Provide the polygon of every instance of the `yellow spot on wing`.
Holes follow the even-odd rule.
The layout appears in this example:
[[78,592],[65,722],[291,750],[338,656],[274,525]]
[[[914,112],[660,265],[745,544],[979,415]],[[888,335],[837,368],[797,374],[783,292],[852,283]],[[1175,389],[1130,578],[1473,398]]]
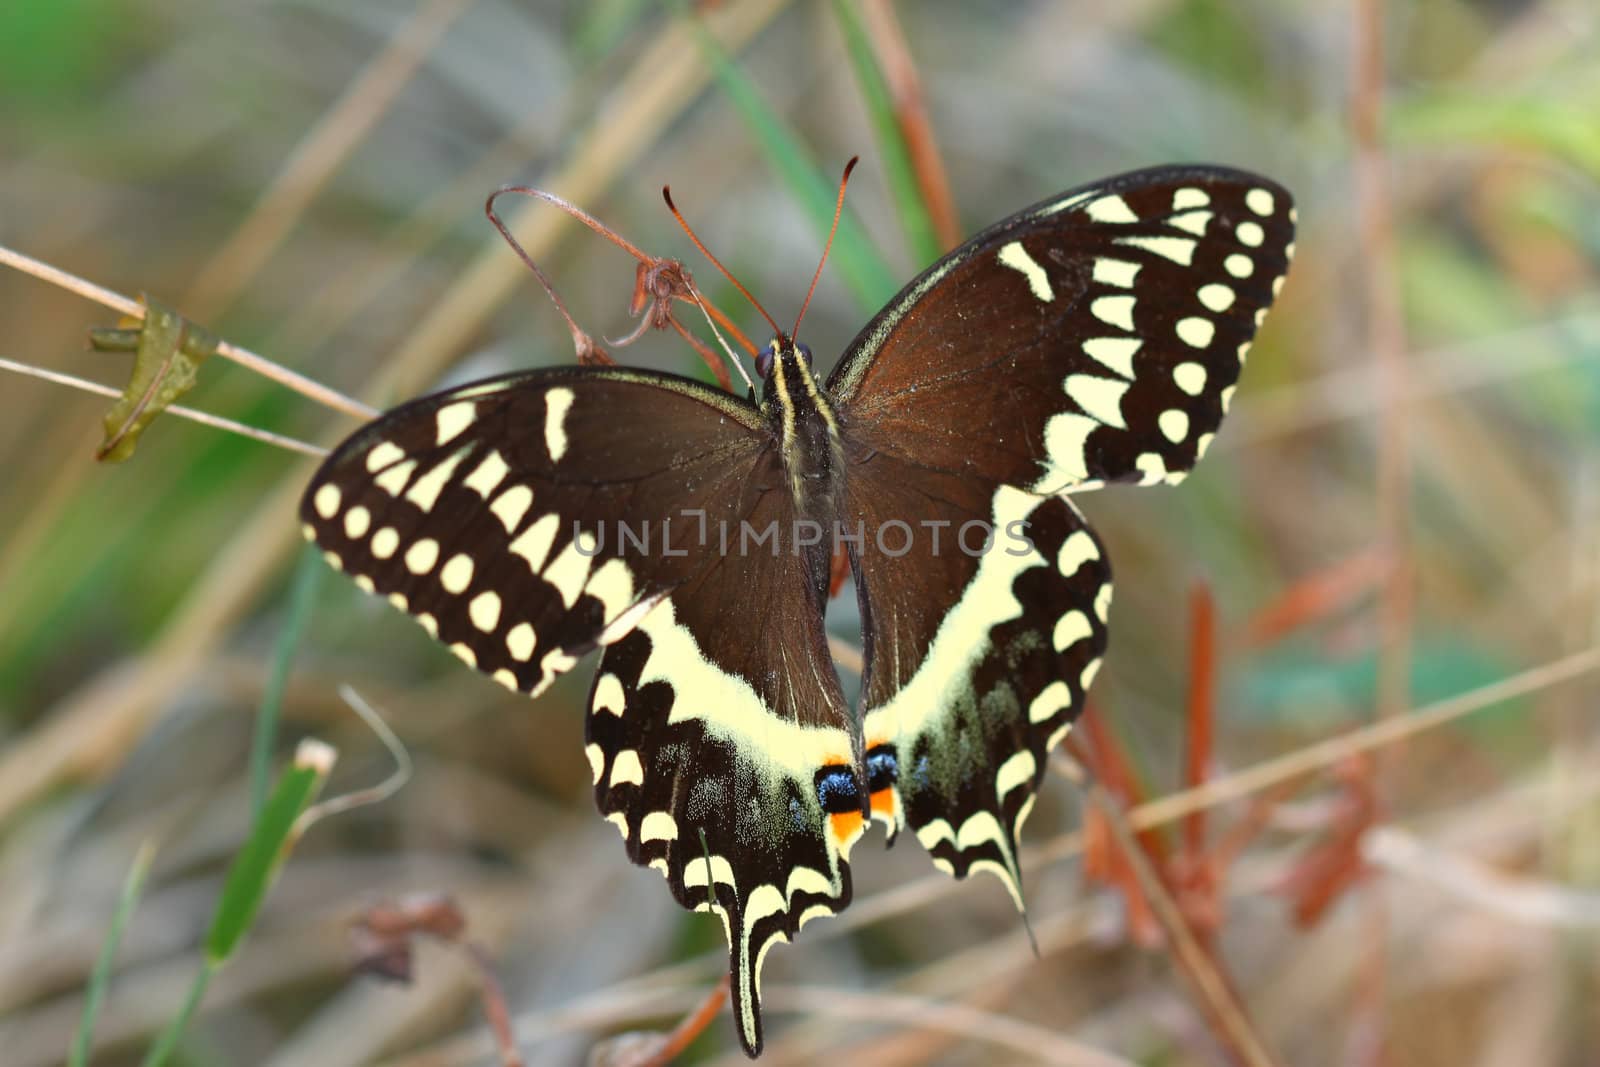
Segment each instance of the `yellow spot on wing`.
[[1121,409],[1122,400],[1131,383],[1088,375],[1076,374],[1068,377],[1065,382],[1065,392],[1086,414],[1104,424],[1119,428],[1126,428]]
[[1053,645],[1057,652],[1064,651],[1081,640],[1091,637],[1093,632],[1087,616],[1082,611],[1072,610],[1064,614],[1057,622],[1053,636]]
[[337,486],[330,484],[325,484],[316,493],[313,498],[313,505],[318,514],[325,519],[332,519],[338,512],[342,499],[342,494]]
[[1000,250],[997,257],[1000,263],[1020,272],[1026,279],[1033,295],[1042,302],[1052,302],[1054,295],[1047,274],[1043,267],[1033,259],[1020,242],[1013,241],[1004,245]]
[[545,393],[546,415],[544,431],[546,444],[552,461],[559,461],[567,451],[569,443],[565,427],[565,420],[575,398],[573,390],[565,388],[552,388]]
[[509,551],[524,558],[535,572],[541,570],[547,558],[559,527],[559,517],[554,513],[548,513],[536,521],[508,546]]
[[464,553],[457,553],[446,563],[440,574],[441,585],[450,593],[458,594],[464,592],[471,583],[475,569],[472,559]]
[[510,488],[499,495],[490,506],[490,510],[503,524],[508,534],[513,533],[533,502],[533,491],[527,486],[518,485]]
[[1085,211],[1092,220],[1103,223],[1133,223],[1139,221],[1138,217],[1121,197],[1113,194],[1102,197],[1086,205]]
[[476,405],[470,401],[460,401],[440,408],[436,414],[436,445],[443,445],[458,436],[468,428],[476,418]]

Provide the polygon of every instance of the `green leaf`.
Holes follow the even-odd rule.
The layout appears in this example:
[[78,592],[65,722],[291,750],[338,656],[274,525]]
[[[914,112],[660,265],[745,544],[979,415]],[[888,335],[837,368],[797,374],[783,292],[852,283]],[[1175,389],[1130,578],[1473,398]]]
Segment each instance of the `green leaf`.
[[920,269],[936,261],[943,252],[917,176],[910,147],[906,141],[890,87],[877,60],[876,53],[863,21],[858,0],[834,0],[833,7],[867,112],[875,130],[887,180],[899,214],[902,227]]
[[252,833],[230,867],[207,934],[204,949],[208,966],[218,967],[232,955],[251,926],[293,842],[296,822],[314,800],[333,764],[333,750],[320,742],[304,741],[291,768],[283,773],[252,828]]
[[[806,150],[722,46],[696,19],[687,20],[721,87],[749,127],[774,170],[779,174],[820,232],[825,235],[833,221],[837,186],[823,175]],[[865,313],[876,313],[899,289],[896,276],[871,243],[861,225],[847,211],[841,219],[834,246],[833,261]],[[676,7],[682,13],[684,5],[678,0]]]
[[146,298],[147,314],[136,330],[95,330],[90,333],[91,345],[101,351],[128,351],[131,343],[136,354],[129,382],[122,395],[104,418],[105,437],[95,456],[101,461],[122,462],[133,456],[139,436],[161,412],[196,385],[200,364],[215,351],[219,340],[209,333],[190,324],[174,312]]
[[143,885],[154,855],[154,847],[148,840],[139,849],[122,886],[109,930],[103,942],[86,990],[83,1011],[69,1054],[69,1067],[82,1067],[87,1064],[95,1023],[110,981],[112,966],[128,922],[142,894]]

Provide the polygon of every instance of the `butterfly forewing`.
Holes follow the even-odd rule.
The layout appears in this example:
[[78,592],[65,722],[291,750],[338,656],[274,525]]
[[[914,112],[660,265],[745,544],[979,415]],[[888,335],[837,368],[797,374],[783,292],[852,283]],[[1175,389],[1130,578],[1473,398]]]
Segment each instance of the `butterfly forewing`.
[[1249,344],[1287,269],[1293,241],[1293,208],[1288,192],[1264,178],[1225,169],[1192,167],[1137,172],[1063,195],[1006,219],[956,250],[913,282],[857,337],[829,381],[857,441],[932,466],[1045,493],[1115,482],[1178,481],[1204,453],[1229,405]]
[[[998,874],[1021,906],[1016,836],[1053,747],[1079,712],[1105,647],[1111,591],[1109,566],[1097,540],[1072,505],[1055,495],[1114,482],[1178,481],[1203,455],[1228,407],[1251,340],[1284,277],[1292,250],[1293,210],[1288,194],[1269,180],[1230,170],[1190,167],[1137,172],[1065,194],[1001,222],[947,256],[907,287],[854,341],[828,383],[840,407],[849,473],[849,520],[876,531],[897,520],[916,529],[913,551],[897,557],[869,536],[853,555],[866,635],[863,718],[869,769],[876,753],[897,772],[893,805],[873,803],[893,823],[910,825],[940,868],[960,877],[981,868]],[[965,525],[994,534],[994,546],[975,556],[953,536]],[[1031,551],[1017,555],[1009,528],[1024,524]]]
[[[301,514],[308,535],[363,588],[387,597],[466,662],[513,689],[536,695],[598,643],[608,627],[624,622],[635,605],[682,582],[700,557],[663,550],[666,539],[688,540],[686,524],[668,525],[682,510],[704,508],[714,520],[738,517],[740,477],[769,443],[731,397],[663,375],[569,368],[514,376],[439,393],[390,412],[341,445],[315,476],[303,499]],[[650,551],[622,551],[621,524],[661,541]]]

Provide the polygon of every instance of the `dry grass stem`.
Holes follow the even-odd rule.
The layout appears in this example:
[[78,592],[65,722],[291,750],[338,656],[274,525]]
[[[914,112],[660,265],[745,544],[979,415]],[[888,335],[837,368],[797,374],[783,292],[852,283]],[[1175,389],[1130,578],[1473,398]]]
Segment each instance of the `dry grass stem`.
[[[891,850],[879,824],[850,853],[851,905],[766,957],[766,1067],[1001,1063],[1565,1066],[1594,1048],[1600,914],[1600,489],[1600,238],[1587,209],[1600,164],[1588,117],[1600,18],[1573,18],[1571,1],[1265,4],[979,5],[604,0],[575,6],[418,0],[372,5],[134,3],[124,19],[83,20],[58,3],[0,12],[0,230],[0,298],[8,328],[0,391],[0,1048],[5,1067],[54,1067],[74,1044],[92,1067],[135,1061],[182,1004],[268,775],[308,736],[341,753],[315,828],[281,867],[252,933],[206,995],[179,1056],[285,1067],[449,1067],[676,1058],[722,1067],[747,1064],[722,999],[730,959],[717,918],[685,912],[595,809],[591,657],[532,703],[479,676],[380,599],[330,576],[298,537],[300,498],[323,449],[378,412],[434,389],[572,361],[538,286],[478,211],[508,182],[544,189],[664,257],[636,265],[534,201],[501,199],[507,229],[561,290],[581,359],[703,377],[695,351],[743,395],[757,317],[709,267],[673,276],[689,245],[660,204],[663,183],[694,192],[700,234],[756,296],[803,290],[828,221],[812,170],[860,154],[854,234],[828,258],[802,331],[825,369],[855,336],[885,336],[863,292],[897,287],[877,258],[932,257],[974,229],[1083,182],[1167,161],[1212,161],[1276,179],[1299,206],[1298,251],[1203,464],[1180,489],[1117,489],[1077,497],[1117,576],[1109,649],[1075,742],[1093,741],[1092,795],[1057,752],[1016,847],[1029,923],[994,877],[949,878],[906,826]],[[1049,298],[1000,270],[1030,311],[1101,321],[1132,339],[1073,345],[1065,390],[1090,419],[1138,422],[1158,392],[1194,414],[1214,415],[1215,375],[1142,373],[1173,344],[1163,287],[1190,259],[1195,299],[1223,322],[1262,290],[1254,248],[1255,229],[1202,208],[1191,235],[1100,260],[1099,227],[1024,250],[1049,275],[1087,248],[1097,262]],[[138,394],[162,356],[138,321],[165,293],[180,313],[252,345],[221,352],[272,381],[211,362],[175,414],[253,441],[168,426],[129,468],[95,463],[86,433],[127,379],[129,342],[144,341]],[[885,657],[917,656],[883,614],[945,607],[936,569],[862,609],[841,554],[829,575],[828,646],[846,699],[858,704],[865,622]],[[963,407],[1021,400],[1006,378],[950,377],[888,419],[920,440],[970,443]],[[1005,644],[1023,670],[1052,641],[977,616],[1048,595],[1043,572],[965,600],[944,636]],[[971,688],[979,727],[899,755],[899,771],[952,783],[989,732],[1009,671],[983,669]],[[131,859],[148,839],[161,845],[119,943],[107,937]],[[995,456],[1032,452],[1038,426],[993,423]],[[965,792],[943,812],[958,840],[990,833]],[[997,339],[1022,320],[976,316],[947,340]],[[617,442],[571,454],[627,462],[638,435],[621,426]],[[532,425],[490,427],[510,468]],[[337,696],[347,682],[384,712],[363,724]],[[1001,830],[1022,762],[1000,752]],[[1069,447],[1090,424],[1049,416],[1044,435]],[[669,755],[702,814],[713,785]],[[699,26],[722,42],[738,76],[710,63]],[[408,988],[372,980],[414,965]]]
[[[207,426],[263,442],[286,450],[316,457],[328,455],[328,449],[181,405],[170,405],[164,410],[171,414]],[[123,395],[118,389],[72,375],[56,372],[0,357],[0,369],[58,384],[96,395],[114,399]]]
[[1433,846],[1395,827],[1378,827],[1363,837],[1362,853],[1367,862],[1398,875],[1429,884],[1462,904],[1511,921],[1532,926],[1582,929],[1600,926],[1600,894],[1502,874]]
[[[295,391],[315,402],[364,420],[374,418],[377,410],[239,346],[221,340],[216,349],[218,355]],[[136,301],[4,246],[0,246],[0,262],[117,311],[130,319],[143,320],[145,307]]]
[[1092,802],[1105,814],[1107,823],[1176,956],[1177,969],[1194,985],[1201,1007],[1218,1025],[1218,1035],[1248,1067],[1273,1067],[1278,1061],[1270,1054],[1233,985],[1220,968],[1220,961],[1210,955],[1198,940],[1137,839],[1134,829],[1115,798],[1101,785],[1091,780],[1084,786]]

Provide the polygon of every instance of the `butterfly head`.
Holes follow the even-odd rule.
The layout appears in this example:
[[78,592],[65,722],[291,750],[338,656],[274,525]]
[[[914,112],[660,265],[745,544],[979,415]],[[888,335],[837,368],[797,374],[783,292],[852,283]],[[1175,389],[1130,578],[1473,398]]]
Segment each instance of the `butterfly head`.
[[757,373],[769,387],[774,369],[780,366],[785,358],[796,361],[809,372],[812,364],[812,352],[804,343],[792,341],[780,335],[772,339],[756,356],[756,367]]
[[813,374],[811,351],[808,346],[779,333],[756,355],[756,369],[763,382],[762,405],[772,417],[802,424],[826,411],[827,421],[831,422],[831,408]]

